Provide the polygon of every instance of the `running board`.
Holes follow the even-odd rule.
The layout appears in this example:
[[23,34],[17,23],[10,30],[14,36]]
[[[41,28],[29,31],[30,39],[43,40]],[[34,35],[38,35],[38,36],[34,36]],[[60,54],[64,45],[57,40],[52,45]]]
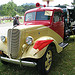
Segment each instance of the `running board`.
[[64,48],[69,44],[67,43],[63,43],[63,42],[59,44],[59,46]]

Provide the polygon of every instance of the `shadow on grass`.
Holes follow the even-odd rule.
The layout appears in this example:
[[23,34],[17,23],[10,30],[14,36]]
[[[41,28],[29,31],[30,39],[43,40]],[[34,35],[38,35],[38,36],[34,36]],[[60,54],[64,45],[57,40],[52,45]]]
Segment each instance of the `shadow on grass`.
[[69,43],[69,44],[65,49],[64,48],[62,52],[58,54],[59,53],[55,53],[54,58],[53,56],[54,60],[53,58],[53,63],[50,71],[48,75],[75,75],[75,70],[73,69],[75,66],[74,67],[75,63],[74,65],[75,59],[74,61],[75,55],[74,56],[75,50],[74,45],[75,45],[74,41],[75,43],[74,38],[70,38],[69,41],[64,41]]
[[[0,75],[39,75],[37,71],[37,68],[35,67],[29,67],[21,66],[13,64],[9,64],[5,65],[1,63],[0,64]],[[2,68],[1,69],[1,67],[2,67]]]
[[[21,67],[19,65],[14,65],[14,64],[7,64],[7,65],[2,64],[0,67],[2,67],[2,68],[0,68],[0,75],[40,75],[40,73],[38,73],[38,71],[37,71],[37,67],[25,67],[25,66],[21,66]],[[62,58],[63,58],[63,56],[65,56],[65,54],[63,52],[59,54],[55,54],[55,56],[54,56],[53,65],[52,65],[51,69],[48,75],[53,75],[53,73],[54,73],[54,75],[56,74],[56,72],[55,73],[53,71],[55,71],[57,68],[62,63]],[[51,73],[52,70],[52,73]],[[62,55],[64,55],[62,56]]]

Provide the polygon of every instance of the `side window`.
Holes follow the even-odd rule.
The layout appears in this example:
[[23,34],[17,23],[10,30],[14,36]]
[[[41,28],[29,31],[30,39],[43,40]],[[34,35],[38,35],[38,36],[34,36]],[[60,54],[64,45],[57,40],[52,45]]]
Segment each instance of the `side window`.
[[56,23],[57,22],[62,21],[62,13],[59,11],[55,12],[54,13],[53,21]]
[[59,15],[59,21],[63,21],[62,12],[60,10]]

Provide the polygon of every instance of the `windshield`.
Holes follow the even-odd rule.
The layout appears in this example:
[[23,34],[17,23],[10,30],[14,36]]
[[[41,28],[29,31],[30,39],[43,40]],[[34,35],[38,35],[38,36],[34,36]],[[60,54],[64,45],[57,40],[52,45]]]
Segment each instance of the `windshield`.
[[46,15],[45,16],[45,11],[41,12],[37,12],[36,15],[36,20],[50,20],[50,16]]
[[35,20],[35,12],[30,12],[32,13],[27,13],[25,17],[25,21],[30,21]]
[[[25,17],[25,21],[29,21],[40,20],[50,20],[50,17],[49,12],[43,11],[39,11],[41,12],[35,12],[27,13]],[[47,14],[46,15],[46,13],[47,13]]]

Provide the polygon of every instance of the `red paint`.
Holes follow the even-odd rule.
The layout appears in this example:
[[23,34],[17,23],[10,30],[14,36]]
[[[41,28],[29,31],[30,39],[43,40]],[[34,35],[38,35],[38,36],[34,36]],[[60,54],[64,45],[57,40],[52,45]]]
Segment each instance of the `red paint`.
[[36,3],[36,7],[40,7],[41,5],[38,3]]
[[51,27],[52,31],[53,30],[57,33],[63,38],[64,38],[64,22],[55,22],[57,23],[53,23]]
[[40,3],[36,3],[36,7],[40,7],[41,6],[46,7],[46,5],[40,5]]
[[43,21],[28,21],[23,24],[28,25],[42,25],[49,26],[50,24],[50,20],[45,21],[41,20]]
[[52,42],[54,40],[39,40],[38,42],[37,40],[33,48],[35,49],[39,49],[39,52],[41,50]]
[[[24,23],[25,25],[43,25],[48,27],[57,33],[57,34],[61,36],[61,38],[64,38],[64,19],[62,18],[63,20],[61,22],[57,22],[55,23],[53,22],[54,13],[55,11],[61,11],[61,12],[64,12],[60,8],[56,8],[54,7],[53,9],[52,7],[35,8],[36,9],[29,10],[25,13],[25,15],[30,12],[38,12],[38,11],[53,11],[53,13],[51,17],[50,20],[41,20],[41,21],[40,20],[37,20],[38,21],[34,20],[34,21],[27,21],[25,22],[25,20],[24,20]],[[24,18],[25,19],[25,18]],[[54,35],[54,34],[53,35]]]

